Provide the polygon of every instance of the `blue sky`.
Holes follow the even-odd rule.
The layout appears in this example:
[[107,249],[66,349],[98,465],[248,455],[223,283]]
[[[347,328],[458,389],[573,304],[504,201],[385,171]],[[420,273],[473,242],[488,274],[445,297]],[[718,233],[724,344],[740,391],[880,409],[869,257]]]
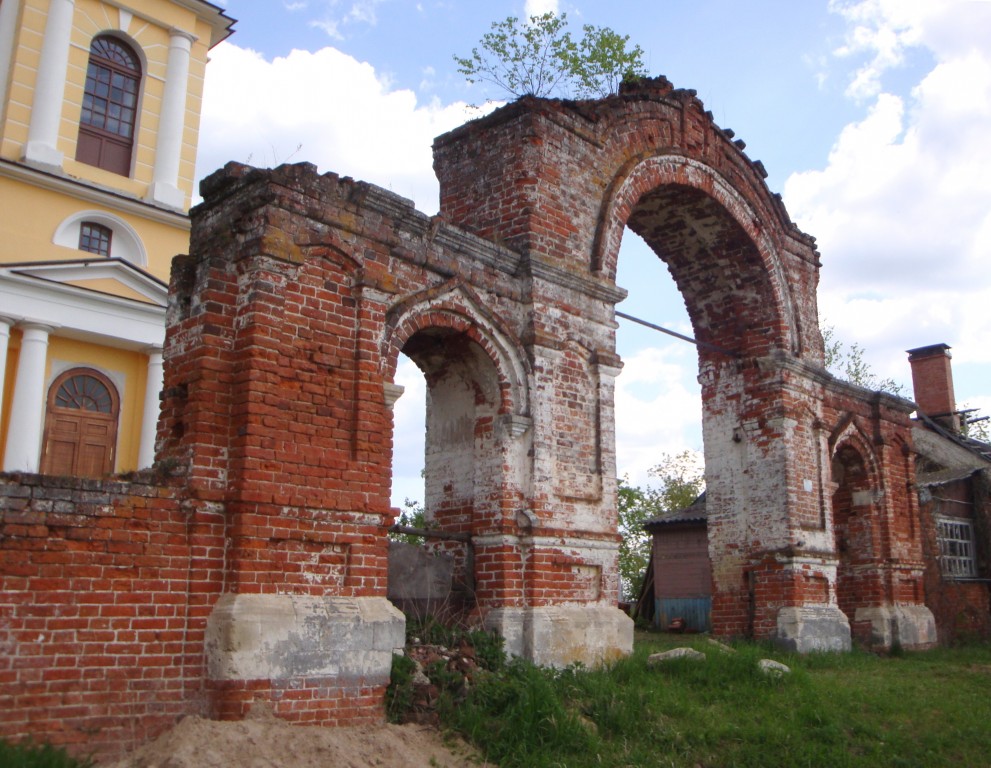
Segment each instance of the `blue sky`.
[[[841,340],[862,345],[875,372],[912,387],[905,349],[944,341],[952,347],[958,402],[991,410],[991,0],[688,0],[616,1],[518,0],[229,0],[221,5],[238,21],[233,38],[212,50],[204,101],[198,172],[202,176],[232,159],[263,167],[306,160],[321,168],[375,183],[414,200],[421,212],[436,213],[437,187],[431,167],[431,140],[475,115],[470,107],[504,95],[463,81],[451,56],[469,54],[493,21],[551,10],[566,14],[575,32],[585,23],[611,27],[642,47],[650,74],[667,76],[677,87],[694,88],[720,125],[734,129],[750,157],[764,162],[772,191],[781,192],[793,219],[818,241],[823,264],[819,297],[822,314]],[[693,347],[623,323],[618,342],[626,364],[617,386],[617,444],[620,473],[641,484],[660,453],[701,448],[696,359]],[[618,281],[632,293],[619,309],[690,334],[681,298],[658,260],[627,233]],[[419,495],[422,460],[422,377],[409,365],[396,378],[408,388],[398,405],[393,499]]]

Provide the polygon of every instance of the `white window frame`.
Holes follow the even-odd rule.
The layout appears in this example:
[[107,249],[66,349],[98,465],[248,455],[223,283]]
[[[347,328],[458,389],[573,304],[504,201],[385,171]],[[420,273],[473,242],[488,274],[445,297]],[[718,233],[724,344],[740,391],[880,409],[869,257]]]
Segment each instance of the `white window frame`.
[[147,253],[139,235],[132,226],[122,219],[105,211],[93,210],[75,212],[63,220],[56,229],[52,239],[53,243],[84,253],[78,250],[81,223],[86,222],[101,224],[109,228],[113,233],[109,257],[123,259],[139,267],[147,267]]
[[937,539],[941,569],[944,576],[951,579],[967,580],[977,578],[976,543],[973,520],[940,515],[936,515]]

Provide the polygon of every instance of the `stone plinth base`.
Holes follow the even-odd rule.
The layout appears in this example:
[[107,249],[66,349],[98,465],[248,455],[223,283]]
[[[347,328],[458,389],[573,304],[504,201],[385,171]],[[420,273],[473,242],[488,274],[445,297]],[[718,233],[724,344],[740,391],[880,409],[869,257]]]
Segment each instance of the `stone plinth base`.
[[925,605],[890,605],[856,609],[855,622],[871,622],[871,647],[889,649],[897,644],[906,649],[918,649],[931,647],[937,644],[936,624],[932,612]]
[[208,677],[210,681],[298,681],[302,685],[309,679],[319,679],[324,687],[336,680],[343,686],[385,686],[389,681],[393,651],[402,649],[405,643],[405,620],[402,614],[383,597],[356,598],[250,594],[221,596],[208,619],[205,642]]
[[777,632],[773,642],[785,650],[801,653],[816,652],[843,652],[851,650],[851,632],[848,618],[836,606],[818,605],[814,606],[786,607],[780,610],[777,617]]
[[510,654],[526,658],[539,665],[561,667],[577,662],[590,666],[601,665],[631,653],[633,648],[633,620],[616,607],[599,604],[572,604],[526,608],[505,608],[492,610],[485,619],[486,627],[499,633],[505,640],[506,651]]

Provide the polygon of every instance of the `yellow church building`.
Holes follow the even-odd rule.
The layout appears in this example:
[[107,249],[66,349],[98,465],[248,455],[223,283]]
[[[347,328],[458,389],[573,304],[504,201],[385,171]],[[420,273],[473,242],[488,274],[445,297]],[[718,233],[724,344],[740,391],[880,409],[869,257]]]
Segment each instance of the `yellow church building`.
[[195,0],[0,0],[0,396],[0,464],[3,470],[90,476],[140,469],[152,465],[161,386],[167,284],[172,256],[188,251],[189,221],[204,75],[209,49],[230,35],[233,22],[219,7]]

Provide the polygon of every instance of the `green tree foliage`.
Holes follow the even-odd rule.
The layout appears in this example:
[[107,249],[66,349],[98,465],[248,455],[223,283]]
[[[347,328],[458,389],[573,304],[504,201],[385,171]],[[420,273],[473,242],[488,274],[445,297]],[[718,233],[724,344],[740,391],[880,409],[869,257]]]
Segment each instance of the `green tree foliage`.
[[961,431],[967,437],[987,443],[991,443],[991,420],[986,416],[982,416],[975,412],[978,409],[971,409],[965,404],[961,406],[961,410],[965,412],[964,416],[961,420]]
[[619,556],[619,569],[624,597],[633,598],[639,593],[650,553],[651,539],[643,527],[643,522],[662,513],[676,512],[691,505],[705,488],[704,473],[698,453],[686,450],[676,454],[663,454],[660,462],[649,470],[649,475],[656,483],[650,483],[645,487],[631,486],[626,477],[620,479],[617,494],[619,530],[622,537]]
[[512,16],[494,23],[468,57],[453,56],[459,71],[471,83],[482,81],[494,84],[514,97],[529,95],[540,96],[603,97],[615,92],[624,79],[646,75],[646,68],[642,61],[643,51],[639,46],[627,47],[629,36],[620,35],[609,28],[584,25],[582,38],[576,42],[568,31],[566,15],[549,12],[522,23],[518,17]]
[[583,25],[584,36],[578,44],[576,53],[571,63],[571,70],[576,86],[576,95],[580,98],[603,98],[618,92],[620,84],[625,80],[647,76],[647,70],[642,61],[643,50],[637,45],[628,50],[629,36],[619,34],[609,28],[600,28],[589,25]]
[[[834,327],[820,323],[825,347],[825,363],[827,370],[839,377],[852,383],[874,390],[878,390],[904,397],[904,387],[890,378],[880,379],[871,369],[869,365],[864,359],[865,350],[856,343],[852,344],[848,347],[836,337]],[[975,413],[965,414],[961,421],[961,431],[965,436],[984,442],[991,442],[991,420]],[[961,405],[961,411],[969,411],[966,405]]]
[[856,343],[847,346],[837,338],[834,326],[822,325],[822,332],[825,349],[825,363],[827,370],[840,378],[868,389],[884,391],[894,395],[902,395],[904,387],[890,378],[881,379],[871,369],[864,357],[865,349]]
[[[404,508],[394,523],[399,526],[424,529],[428,527],[425,518],[425,510],[421,503],[407,497],[404,501]],[[388,535],[391,540],[410,544],[419,545],[423,543],[422,537],[412,534],[390,532]]]
[[663,512],[656,488],[629,485],[629,478],[625,476],[619,480],[617,491],[617,500],[619,527],[621,538],[619,552],[619,571],[621,583],[621,594],[624,599],[633,600],[639,594],[650,552],[650,536],[642,529],[644,521]]

